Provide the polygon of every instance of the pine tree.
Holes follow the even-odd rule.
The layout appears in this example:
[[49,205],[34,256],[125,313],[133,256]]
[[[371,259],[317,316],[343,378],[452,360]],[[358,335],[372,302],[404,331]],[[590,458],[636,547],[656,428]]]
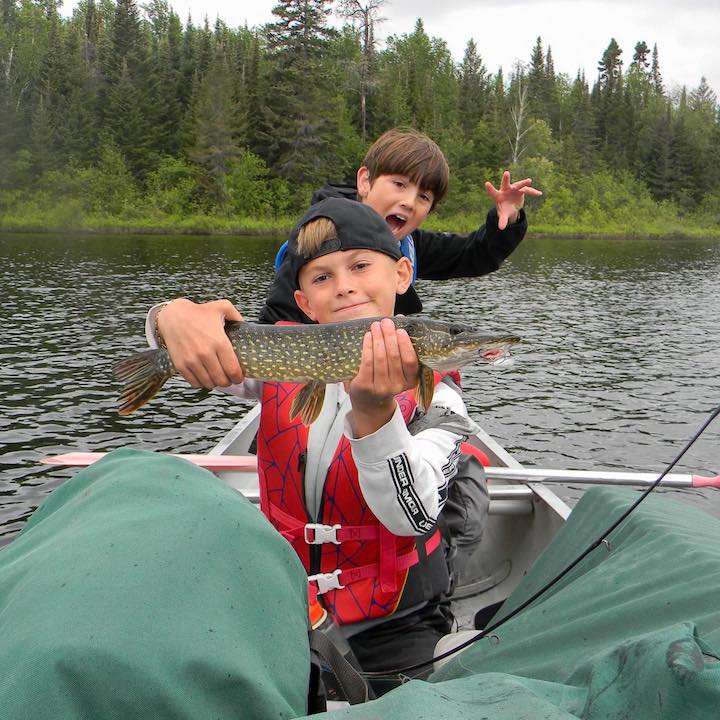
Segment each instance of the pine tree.
[[236,107],[233,100],[233,83],[226,55],[222,47],[218,47],[205,75],[198,87],[194,101],[192,115],[194,122],[194,145],[191,152],[191,159],[202,169],[200,184],[215,208],[224,209],[228,202],[227,178],[232,168],[233,161],[239,157],[241,151],[237,141],[237,129],[234,123],[236,115]]
[[677,109],[672,119],[669,150],[669,174],[674,178],[672,192],[674,199],[679,200],[684,209],[689,209],[689,205],[694,201],[698,201],[702,186],[698,184],[696,174],[697,164],[694,160],[697,156],[692,145],[692,140],[688,120],[690,110],[686,91],[683,87]]
[[492,88],[488,101],[488,112],[483,120],[479,122],[475,133],[474,144],[476,151],[476,164],[488,171],[483,173],[486,178],[488,173],[494,174],[507,167],[511,157],[510,148],[507,138],[509,111],[509,103],[506,94],[504,77],[501,67],[495,76],[489,80]]
[[280,176],[294,184],[305,185],[327,181],[330,168],[336,165],[338,148],[342,140],[337,133],[337,118],[333,118],[330,99],[338,95],[337,89],[330,86],[331,71],[324,63],[324,55],[334,31],[326,25],[331,0],[283,0],[272,10],[278,20],[267,27],[270,72],[267,96],[268,119],[274,129],[264,153]]
[[643,168],[641,177],[645,180],[654,198],[658,200],[670,199],[673,191],[673,176],[670,156],[671,152],[672,126],[671,106],[669,102],[665,102],[665,111],[657,116],[652,132],[650,149]]
[[425,31],[422,21],[418,19],[412,34],[389,38],[381,80],[383,100],[386,107],[392,107],[392,102],[399,102],[401,106],[385,116],[386,124],[390,124],[391,116],[395,124],[408,124],[437,138],[446,128],[458,126],[458,88],[454,65],[449,49],[444,41],[429,37]]
[[631,103],[634,110],[642,113],[654,93],[653,85],[650,72],[648,70],[650,63],[647,58],[650,51],[646,43],[644,41],[636,43],[632,61],[626,74],[625,81],[625,88]]
[[650,74],[656,95],[664,95],[664,90],[662,76],[660,71],[658,53],[657,44],[653,45],[651,68]]
[[606,161],[611,165],[625,165],[623,140],[626,135],[626,127],[627,123],[626,110],[627,106],[624,97],[623,77],[622,68],[623,63],[620,58],[622,51],[613,37],[598,64],[598,79],[592,95],[599,141]]
[[535,44],[533,48],[529,67],[526,74],[526,83],[528,110],[530,115],[534,118],[548,119],[546,109],[546,88],[545,57],[542,45],[541,37],[538,36]]
[[597,146],[597,133],[594,114],[588,84],[584,74],[579,72],[571,88],[569,103],[570,112],[568,120],[568,133],[564,141],[574,152],[578,160],[579,169],[585,173],[590,173],[594,168],[596,160]]
[[158,104],[157,123],[157,150],[160,155],[178,156],[180,149],[180,130],[184,113],[182,102],[182,26],[178,15],[171,11],[162,17],[162,21],[156,23],[158,28],[157,46],[154,61],[154,74],[157,78],[157,100]]
[[701,112],[705,112],[714,113],[717,109],[717,95],[708,85],[706,77],[702,76],[697,88],[692,91],[689,100],[689,104],[692,109]]
[[103,49],[102,70],[102,80],[100,94],[100,118],[112,141],[125,159],[136,178],[142,178],[157,162],[157,124],[156,80],[153,76],[149,44],[143,31],[137,7],[134,0],[117,0],[108,46]]
[[245,69],[244,98],[247,122],[246,129],[246,142],[249,149],[269,164],[270,158],[267,148],[271,145],[270,139],[273,135],[273,129],[268,111],[268,103],[265,95],[268,85],[268,69],[265,61],[266,57],[261,48],[261,38],[256,32],[252,38],[249,55]]
[[640,71],[645,72],[650,65],[647,59],[647,57],[650,51],[647,45],[643,40],[635,44],[632,64],[631,62],[631,67],[636,66]]
[[68,92],[68,87],[65,60],[62,44],[60,19],[57,12],[51,12],[47,20],[48,33],[46,51],[40,64],[38,81],[35,90],[35,106],[30,134],[34,165],[38,174],[54,166],[59,144],[63,142],[59,136],[63,131],[57,127],[62,127],[63,123],[62,115],[64,110],[63,104]]
[[618,45],[613,37],[598,64],[598,81],[602,94],[612,94],[616,89],[622,77],[622,67],[623,63],[620,58],[622,51]]
[[485,116],[488,111],[488,98],[489,92],[487,72],[474,40],[469,40],[466,47],[462,63],[459,72],[459,100],[458,117],[460,126],[467,138],[469,138],[477,125],[478,121]]
[[211,30],[206,16],[204,22],[201,28],[197,28],[194,34],[194,72],[202,79],[205,75],[213,59],[214,50],[215,44],[212,31]]
[[561,116],[559,81],[555,73],[554,63],[550,46],[548,46],[545,60],[544,101],[546,119],[555,133],[560,130]]

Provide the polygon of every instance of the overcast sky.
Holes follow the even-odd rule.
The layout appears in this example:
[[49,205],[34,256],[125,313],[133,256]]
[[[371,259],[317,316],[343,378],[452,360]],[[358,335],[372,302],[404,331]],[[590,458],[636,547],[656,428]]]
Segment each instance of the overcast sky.
[[[474,39],[488,70],[495,73],[500,65],[507,73],[517,59],[527,63],[537,37],[541,36],[544,49],[551,46],[556,72],[567,72],[572,78],[582,67],[591,85],[597,76],[597,63],[613,36],[622,49],[625,68],[631,62],[635,44],[644,40],[650,48],[657,43],[661,72],[668,88],[685,84],[690,89],[696,87],[704,75],[714,91],[720,96],[720,0],[611,0],[596,2],[585,0],[415,0],[388,0],[383,9],[386,20],[378,26],[377,36],[383,39],[389,35],[411,33],[417,18],[422,18],[427,34],[446,41],[454,58],[461,61],[468,39]],[[207,16],[212,23],[218,16],[232,27],[246,24],[253,27],[273,20],[272,10],[276,0],[170,0],[171,5],[184,21],[190,13],[196,25]],[[74,5],[74,0],[66,0],[65,10],[69,12]]]

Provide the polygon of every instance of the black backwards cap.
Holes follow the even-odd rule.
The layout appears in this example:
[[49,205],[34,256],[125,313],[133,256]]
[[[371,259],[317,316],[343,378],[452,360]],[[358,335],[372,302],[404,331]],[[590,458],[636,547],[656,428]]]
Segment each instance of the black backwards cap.
[[[370,207],[359,202],[342,198],[326,198],[310,207],[292,231],[288,245],[288,255],[293,271],[293,277],[297,283],[298,271],[309,261],[333,252],[357,249],[368,249],[381,252],[396,260],[402,257],[399,243],[394,237],[390,228],[383,218]],[[307,255],[300,252],[297,245],[299,232],[308,222],[322,217],[331,220],[336,227],[336,237],[322,243],[319,248]]]
[[[293,229],[289,240],[286,261],[290,263],[295,290],[299,288],[297,277],[300,269],[311,260],[333,252],[357,249],[368,249],[383,253],[397,261],[403,256],[399,241],[395,239],[389,226],[381,216],[369,206],[354,200],[343,198],[327,198],[312,205]],[[298,235],[303,226],[321,216],[334,222],[337,237],[322,243],[320,247],[308,255],[300,253],[297,246]],[[396,312],[412,313],[421,311],[422,305],[413,286],[411,284],[403,295],[397,295],[396,304]],[[400,300],[402,307],[397,308]]]

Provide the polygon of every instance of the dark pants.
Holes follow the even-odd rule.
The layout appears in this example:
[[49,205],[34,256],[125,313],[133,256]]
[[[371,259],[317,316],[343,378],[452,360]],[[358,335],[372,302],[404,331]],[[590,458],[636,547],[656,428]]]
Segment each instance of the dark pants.
[[400,675],[394,671],[432,659],[435,647],[441,637],[451,632],[453,619],[448,602],[434,602],[409,615],[387,621],[349,638],[349,643],[363,671],[391,671],[388,678],[368,678],[377,697],[398,686],[406,679],[426,679],[432,671],[432,664]]

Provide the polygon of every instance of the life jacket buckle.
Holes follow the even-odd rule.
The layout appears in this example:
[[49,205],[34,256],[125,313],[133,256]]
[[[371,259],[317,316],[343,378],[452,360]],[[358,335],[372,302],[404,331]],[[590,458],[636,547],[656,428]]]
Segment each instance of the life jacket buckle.
[[320,595],[334,589],[341,589],[346,587],[339,582],[339,575],[343,571],[339,568],[330,573],[321,573],[314,575],[308,577],[308,581],[317,583],[317,594]]
[[341,541],[337,539],[337,532],[341,527],[340,523],[331,526],[317,523],[309,523],[304,526],[304,539],[307,544],[321,544],[329,542],[339,545]]

